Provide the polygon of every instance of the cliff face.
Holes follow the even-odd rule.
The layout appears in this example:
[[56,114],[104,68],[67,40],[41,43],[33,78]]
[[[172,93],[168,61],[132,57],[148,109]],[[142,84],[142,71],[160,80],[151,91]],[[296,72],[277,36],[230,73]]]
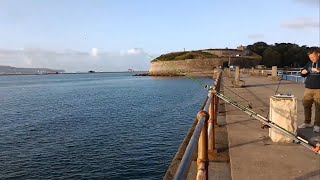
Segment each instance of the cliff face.
[[[221,58],[205,59],[191,59],[175,61],[161,61],[151,62],[151,66],[149,71],[150,75],[157,76],[168,76],[179,75],[176,71],[176,69],[180,70],[187,73],[193,74],[197,74],[201,76],[199,73],[212,74],[215,67],[223,66],[224,61],[225,62],[229,62],[229,58],[225,57],[226,58],[222,57]],[[230,58],[230,60],[231,64],[236,65],[242,67],[250,67],[259,64],[259,61],[255,59],[245,58]]]

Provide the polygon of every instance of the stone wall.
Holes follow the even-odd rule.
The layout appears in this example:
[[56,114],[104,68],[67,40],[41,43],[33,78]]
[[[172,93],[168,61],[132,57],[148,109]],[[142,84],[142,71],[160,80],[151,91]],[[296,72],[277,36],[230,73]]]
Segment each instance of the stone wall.
[[[223,66],[224,61],[225,62],[229,62],[229,58],[215,58],[211,59],[192,59],[176,61],[165,61],[151,62],[151,66],[149,72],[150,75],[157,76],[166,76],[179,75],[176,71],[177,69],[187,73],[199,74],[199,76],[202,76],[198,73],[208,73],[212,74],[215,67]],[[233,65],[237,65],[241,67],[250,67],[259,64],[259,61],[258,61],[254,59],[238,58],[234,57],[235,58],[230,58],[230,61]]]
[[241,72],[245,74],[249,74],[255,76],[271,76],[272,72],[272,70],[270,69],[242,69]]
[[163,76],[173,75],[177,75],[176,69],[180,70],[187,73],[206,72],[211,72],[216,67],[222,66],[224,61],[229,61],[226,59],[219,58],[217,59],[194,59],[175,61],[165,61],[151,62],[151,66],[149,71],[150,75],[156,75],[160,76],[165,75]]

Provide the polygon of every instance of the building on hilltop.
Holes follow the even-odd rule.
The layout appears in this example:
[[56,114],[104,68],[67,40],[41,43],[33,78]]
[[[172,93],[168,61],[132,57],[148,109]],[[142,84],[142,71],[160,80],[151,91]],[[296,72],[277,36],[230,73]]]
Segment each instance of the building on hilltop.
[[246,46],[242,46],[242,45],[238,47],[236,48],[238,49],[227,49],[229,48],[223,49],[209,49],[203,50],[203,52],[207,52],[215,55],[221,57],[234,57],[247,56],[249,55],[249,51],[247,50]]
[[237,50],[244,51],[248,49],[246,48],[248,47],[244,46],[241,45],[237,47]]

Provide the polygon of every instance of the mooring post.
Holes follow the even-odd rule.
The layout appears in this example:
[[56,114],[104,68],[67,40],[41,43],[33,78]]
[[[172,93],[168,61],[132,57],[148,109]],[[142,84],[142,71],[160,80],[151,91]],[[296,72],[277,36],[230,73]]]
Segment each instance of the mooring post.
[[238,84],[239,84],[240,78],[240,71],[239,66],[236,66],[235,73],[235,83]]
[[272,71],[271,80],[276,81],[280,80],[279,79],[278,75],[277,74],[277,66],[272,66]]

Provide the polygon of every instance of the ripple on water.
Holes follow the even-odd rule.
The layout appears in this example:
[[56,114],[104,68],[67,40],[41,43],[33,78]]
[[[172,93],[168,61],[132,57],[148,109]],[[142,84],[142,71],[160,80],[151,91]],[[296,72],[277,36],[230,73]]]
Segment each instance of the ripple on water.
[[85,75],[31,76],[7,76],[0,77],[0,170],[1,168],[0,179],[12,178],[17,179],[76,179],[87,178],[92,179],[96,178],[109,179],[158,179],[162,178],[171,161],[194,119],[205,98],[206,92],[191,81],[179,78],[175,79],[151,79],[147,77],[133,77],[128,74],[88,74]]

